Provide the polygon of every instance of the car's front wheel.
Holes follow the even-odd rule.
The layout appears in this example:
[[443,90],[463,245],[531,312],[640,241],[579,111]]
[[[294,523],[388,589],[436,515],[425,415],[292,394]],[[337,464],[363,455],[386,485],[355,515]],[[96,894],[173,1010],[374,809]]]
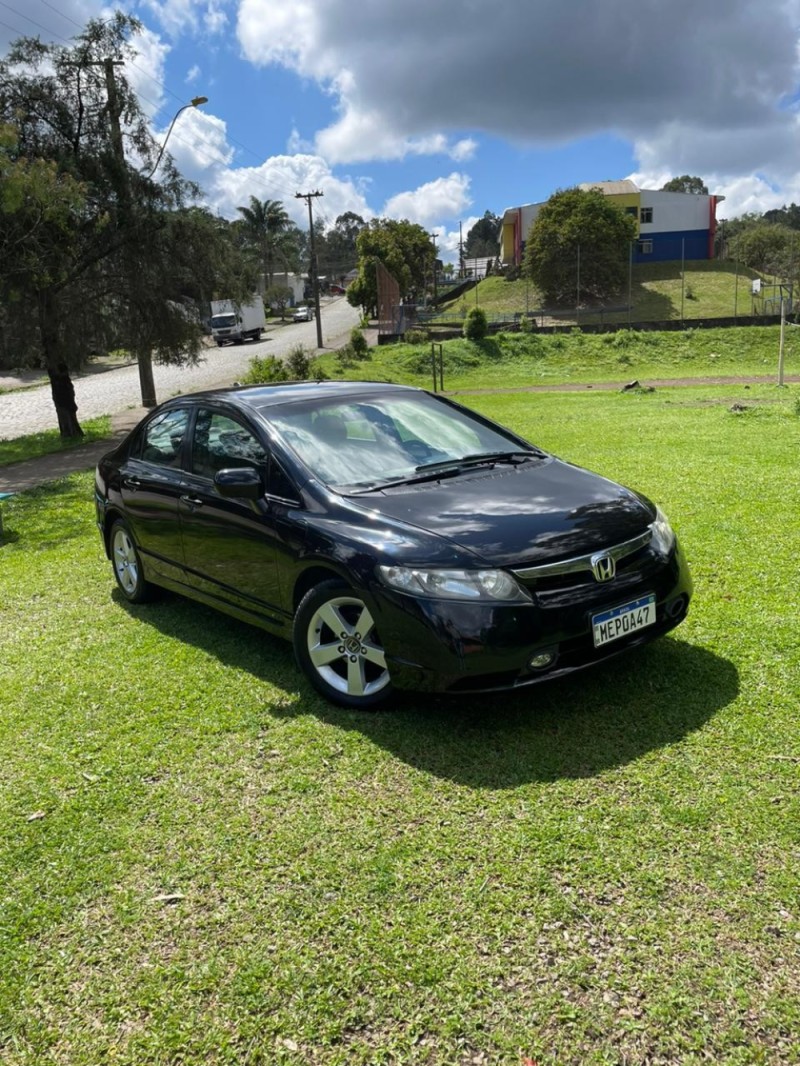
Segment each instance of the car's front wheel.
[[141,603],[153,597],[154,587],[145,580],[138,550],[127,525],[120,519],[113,523],[110,535],[111,560],[117,585],[127,601],[133,603]]
[[324,582],[307,592],[299,606],[294,621],[293,642],[298,663],[314,687],[330,701],[351,708],[368,709],[386,701],[393,692],[383,647],[371,612],[359,595],[338,579]]

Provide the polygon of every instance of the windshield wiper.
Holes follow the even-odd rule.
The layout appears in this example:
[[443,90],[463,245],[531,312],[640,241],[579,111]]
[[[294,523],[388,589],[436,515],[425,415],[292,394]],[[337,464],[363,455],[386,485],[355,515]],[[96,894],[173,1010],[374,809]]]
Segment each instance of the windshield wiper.
[[504,451],[473,453],[460,458],[448,460],[442,460],[420,465],[415,468],[417,473],[434,473],[438,471],[447,472],[451,470],[456,471],[476,465],[497,463],[501,462],[510,463],[515,465],[534,458],[543,458],[545,454],[537,450],[517,450],[515,451]]
[[377,481],[365,486],[355,486],[352,494],[357,495],[399,486],[419,483],[457,475],[467,469],[485,464],[490,465],[502,462],[516,465],[531,459],[545,458],[545,453],[535,450],[520,450],[497,452],[475,453],[457,459],[441,460],[417,466],[414,473],[404,477],[385,481]]

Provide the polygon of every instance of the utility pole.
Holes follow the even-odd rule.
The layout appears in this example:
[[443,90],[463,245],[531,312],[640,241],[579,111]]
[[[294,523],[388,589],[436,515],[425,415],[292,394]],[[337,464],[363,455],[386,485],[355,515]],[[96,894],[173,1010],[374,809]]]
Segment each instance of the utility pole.
[[[118,179],[118,190],[120,209],[119,223],[126,229],[132,225],[131,198],[120,123],[120,107],[113,67],[122,65],[122,61],[109,58],[103,60],[107,93],[112,146],[119,170]],[[152,363],[152,354],[148,344],[144,341],[136,344],[136,352],[142,405],[147,408],[155,407],[156,403],[156,393]],[[126,263],[131,263],[126,248],[129,233],[123,233],[123,253]],[[126,282],[128,286],[134,285],[132,268]],[[137,326],[135,332],[139,331]]]
[[434,303],[436,302],[438,293],[437,286],[437,245],[436,247],[437,236],[435,232],[428,235],[432,238],[434,251],[433,262],[433,277],[434,299]]
[[299,192],[294,195],[298,198],[306,200],[308,206],[309,218],[310,253],[310,270],[312,281],[314,297],[317,339],[317,346],[322,349],[323,345],[322,329],[320,315],[319,285],[313,221],[312,200],[325,194],[318,190],[304,194]]

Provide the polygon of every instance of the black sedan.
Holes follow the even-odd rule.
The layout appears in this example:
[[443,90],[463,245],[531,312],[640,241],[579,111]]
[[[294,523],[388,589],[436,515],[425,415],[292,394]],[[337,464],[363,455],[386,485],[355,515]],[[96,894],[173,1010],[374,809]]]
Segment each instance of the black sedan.
[[97,524],[119,588],[128,602],[142,602],[159,586],[184,594],[293,641],[299,666],[327,699],[353,708],[377,705],[397,689],[458,693],[514,689],[580,669],[651,640],[678,625],[686,615],[693,585],[674,532],[660,509],[640,494],[547,454],[513,433],[448,399],[414,388],[373,383],[320,382],[232,388],[171,399],[154,410],[96,469]]

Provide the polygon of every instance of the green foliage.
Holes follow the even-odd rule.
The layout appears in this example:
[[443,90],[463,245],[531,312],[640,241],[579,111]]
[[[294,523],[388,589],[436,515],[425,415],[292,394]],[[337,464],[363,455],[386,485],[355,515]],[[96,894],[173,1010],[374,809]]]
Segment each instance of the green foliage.
[[428,233],[422,226],[405,220],[373,219],[358,233],[356,244],[359,260],[359,275],[347,288],[347,299],[352,306],[365,308],[373,316],[377,315],[378,293],[376,260],[380,262],[397,281],[401,299],[417,299],[424,290],[426,278],[431,275],[434,258],[434,245]]
[[293,347],[287,354],[285,361],[271,355],[252,358],[248,371],[241,377],[241,383],[246,385],[289,381],[312,380],[325,380],[327,376],[320,365],[318,359],[298,344]]
[[523,273],[535,283],[549,303],[575,305],[577,297],[581,301],[604,300],[621,291],[628,277],[630,243],[637,235],[637,223],[609,198],[597,189],[585,191],[577,187],[555,193],[540,210],[528,234],[523,263]]
[[709,191],[702,179],[696,176],[687,175],[673,178],[667,182],[662,187],[662,191],[678,192],[692,194],[703,194],[707,195]]
[[800,238],[797,231],[787,226],[760,222],[746,228],[729,242],[729,254],[742,264],[756,271],[770,275],[786,277],[791,273],[796,277],[800,266]]
[[429,338],[429,331],[424,329],[410,329],[405,332],[404,339],[407,344],[416,345],[420,345],[428,342]]
[[269,199],[262,201],[251,195],[249,205],[237,207],[241,217],[240,225],[244,240],[244,247],[254,257],[265,277],[268,288],[272,286],[276,263],[281,265],[281,271],[289,271],[297,266],[297,245],[294,226],[281,202]]
[[269,286],[264,295],[264,301],[266,305],[280,313],[282,321],[285,316],[285,311],[293,296],[292,290],[287,286],[275,284]]
[[474,307],[467,312],[463,327],[463,333],[466,339],[476,341],[481,340],[487,335],[488,329],[488,323],[486,313],[481,307]]
[[353,327],[350,334],[350,341],[336,352],[337,369],[341,372],[346,370],[356,364],[371,360],[372,356],[366,338],[358,327]]
[[483,217],[476,222],[468,232],[464,244],[464,256],[470,258],[494,256],[499,252],[500,244],[499,240],[502,223],[501,219],[490,211],[486,211]]
[[354,355],[358,359],[363,360],[369,358],[369,348],[367,340],[360,328],[352,327],[350,335],[350,346]]

